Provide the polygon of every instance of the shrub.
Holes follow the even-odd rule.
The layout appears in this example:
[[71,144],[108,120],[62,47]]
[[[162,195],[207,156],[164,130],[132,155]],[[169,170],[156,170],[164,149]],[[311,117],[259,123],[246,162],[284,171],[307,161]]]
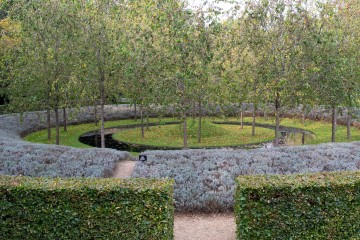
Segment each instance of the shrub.
[[[116,162],[127,159],[132,158],[128,152],[122,152],[111,149],[78,149],[69,147],[41,144],[36,144],[25,141],[20,138],[21,133],[32,131],[46,127],[45,120],[45,112],[32,112],[23,116],[22,121],[20,121],[20,114],[0,115],[0,175],[22,175],[36,177],[44,176],[55,177],[109,177],[115,168]],[[88,121],[92,119],[92,112],[90,108],[83,108],[78,111],[74,110],[69,110],[69,115],[74,114],[73,118],[69,120],[69,123],[76,123]],[[127,107],[106,106],[112,117],[125,112],[129,112]]]
[[235,197],[235,212],[237,227],[237,239],[360,239],[360,172],[339,172],[337,173],[324,173],[300,175],[286,175],[242,176],[237,179],[237,185]]
[[173,182],[169,180],[141,179],[124,180],[118,179],[60,179],[0,176],[0,207],[1,213],[0,230],[0,239],[108,239],[173,239]]
[[148,156],[147,162],[138,162],[135,167],[132,177],[167,178],[175,179],[175,187],[174,192],[176,207],[176,211],[198,211],[215,212],[232,210],[233,206],[233,198],[235,190],[235,178],[241,175],[266,174],[295,174],[313,172],[346,171],[355,171],[360,169],[360,141],[355,143],[329,144],[323,144],[316,146],[288,147],[248,150],[198,150],[176,151],[148,151],[144,153]]

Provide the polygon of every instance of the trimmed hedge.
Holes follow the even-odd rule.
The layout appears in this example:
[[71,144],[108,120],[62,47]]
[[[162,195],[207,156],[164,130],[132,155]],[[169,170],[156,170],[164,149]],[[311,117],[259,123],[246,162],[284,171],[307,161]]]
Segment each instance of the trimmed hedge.
[[174,217],[173,196],[173,180],[139,179],[124,180],[120,179],[80,179],[40,178],[0,176],[0,211],[1,215],[0,228],[0,239],[128,239],[173,239],[173,221]]
[[265,175],[243,176],[237,178],[237,186],[235,196],[235,212],[237,227],[237,239],[360,239],[360,172],[333,172],[331,173],[323,173],[300,175]]

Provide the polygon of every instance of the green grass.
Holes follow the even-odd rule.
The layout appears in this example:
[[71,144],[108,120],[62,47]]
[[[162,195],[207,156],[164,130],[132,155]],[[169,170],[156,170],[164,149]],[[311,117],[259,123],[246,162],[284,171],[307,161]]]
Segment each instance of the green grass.
[[[203,141],[200,146],[197,142],[197,123],[193,124],[189,119],[189,146],[195,147],[208,146],[223,146],[259,142],[273,139],[274,134],[272,130],[261,128],[256,128],[256,136],[251,138],[251,127],[246,127],[240,131],[240,126],[232,125],[216,125],[209,123],[212,121],[220,121],[225,119],[216,118],[206,118],[203,127]],[[182,146],[181,129],[179,125],[171,125],[151,127],[150,130],[145,132],[145,139],[142,141],[139,129],[132,129],[120,132],[115,136],[120,140],[151,145],[166,146]],[[281,120],[281,125],[285,126],[302,128],[311,131],[315,134],[315,138],[311,140],[307,144],[317,144],[331,141],[331,124],[326,122],[306,120],[305,126],[299,119],[286,118]],[[89,146],[79,142],[78,139],[81,135],[89,131],[98,130],[100,126],[96,126],[92,123],[68,126],[68,131],[64,132],[61,128],[60,139],[61,145],[83,148],[89,148]],[[336,142],[360,141],[360,130],[352,127],[351,132],[352,136],[349,141],[346,137],[346,127],[338,124],[336,134]],[[38,143],[54,144],[55,129],[52,129],[53,141],[47,141],[47,130],[35,132],[25,137],[25,140]],[[110,121],[105,123],[105,127],[113,127],[130,124],[138,124],[141,122],[130,119],[126,120]],[[276,121],[272,118],[265,119],[263,118],[257,118],[257,123],[265,123],[274,125]],[[177,120],[172,118],[167,118],[161,122],[165,122]],[[240,121],[235,118],[229,118],[225,121]],[[245,118],[245,122],[250,122],[252,118]],[[150,119],[150,122],[158,122],[158,119]]]
[[[332,127],[331,123],[326,122],[322,121],[318,121],[306,120],[304,125],[300,119],[292,118],[285,118],[281,120],[280,124],[283,126],[301,128],[313,132],[316,137],[312,139],[306,144],[318,144],[322,143],[331,142],[331,135]],[[337,125],[336,132],[336,142],[347,142],[360,141],[360,130],[354,127],[351,127],[351,139],[347,139],[347,130],[346,126],[341,125]],[[258,118],[256,123],[264,123],[268,124],[275,125],[275,118],[269,118],[266,120],[263,118]],[[251,121],[251,118],[245,118],[245,121]],[[229,120],[237,121],[233,118]]]
[[[188,122],[188,147],[231,146],[245,144],[249,144],[267,141],[271,141],[274,135],[274,131],[266,128],[256,128],[256,133],[254,137],[251,134],[251,126],[245,126],[244,129],[240,129],[240,126],[232,125],[219,125],[211,123],[209,120],[203,122],[202,127],[202,140],[199,144],[197,139],[198,123],[190,120]],[[157,146],[183,147],[183,134],[182,125],[177,124],[175,125],[170,125],[150,127],[149,131],[145,131],[145,137],[141,138],[139,129],[128,129],[117,133],[112,136],[116,139],[127,142]]]
[[[71,125],[67,126],[67,132],[64,132],[62,127],[60,133],[60,144],[66,146],[81,148],[89,148],[91,147],[78,141],[80,136],[87,132],[96,130],[100,129],[100,125],[97,126],[93,123],[85,123],[87,124]],[[48,142],[47,135],[47,129],[43,130],[32,133],[26,136],[24,139],[31,142],[49,144],[55,144],[55,128],[52,128],[52,140]],[[123,120],[111,121],[105,122],[105,127],[107,128],[111,127],[115,127],[123,125],[134,124],[138,124],[141,122],[138,120],[136,121],[132,119],[126,119],[128,120]],[[158,119],[150,119],[150,122],[158,122]],[[168,121],[175,120],[173,119],[165,119]]]

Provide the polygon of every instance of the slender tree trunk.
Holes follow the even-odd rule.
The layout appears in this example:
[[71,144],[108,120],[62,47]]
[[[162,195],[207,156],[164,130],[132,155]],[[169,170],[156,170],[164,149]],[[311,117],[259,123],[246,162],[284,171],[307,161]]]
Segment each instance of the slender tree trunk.
[[95,126],[98,126],[98,122],[97,113],[98,115],[97,110],[97,104],[95,101],[94,106],[94,120]]
[[55,119],[56,135],[56,145],[59,145],[60,143],[60,133],[59,129],[60,131],[59,116],[59,111],[57,107],[56,107],[54,111],[55,113]]
[[305,132],[302,132],[302,145],[306,144],[305,143]]
[[67,132],[67,115],[66,108],[63,108],[63,124],[64,132]]
[[140,105],[139,109],[140,107],[140,112],[141,126],[141,136],[142,138],[146,137],[144,135],[144,125],[143,110],[143,106],[141,105]]
[[307,106],[303,105],[302,112],[302,124],[305,125],[306,119],[306,107]]
[[280,96],[278,92],[276,93],[275,108],[276,125],[275,130],[275,146],[278,146],[279,142],[279,136],[280,120]]
[[105,116],[104,118],[105,112],[104,108],[105,102],[105,89],[104,85],[105,81],[105,77],[103,72],[101,69],[100,74],[100,110],[101,128],[101,148],[105,148],[105,125],[104,127],[105,121]]
[[50,109],[47,109],[46,115],[47,117],[47,131],[48,141],[51,141],[51,117]]
[[201,143],[202,127],[202,104],[200,100],[198,104],[199,108],[199,116],[198,131],[198,143]]
[[265,102],[263,114],[264,115],[264,119],[267,120],[268,120],[267,111],[267,105]]
[[256,115],[256,104],[253,104],[252,119],[252,136],[255,136],[255,131]]
[[187,149],[188,148],[187,133],[187,117],[185,112],[183,115],[183,134],[184,136],[183,141],[184,149]]
[[186,149],[188,148],[188,144],[187,122],[187,112],[186,107],[187,103],[185,95],[185,86],[184,79],[181,79],[180,85],[181,99],[182,116],[181,117],[183,121],[183,148]]
[[146,130],[149,131],[149,108],[147,108],[146,113]]
[[333,105],[332,112],[332,136],[331,141],[334,142],[335,142],[336,139],[335,139],[337,119],[336,107],[334,106]]
[[241,103],[241,108],[240,117],[240,121],[241,129],[243,129],[244,125],[244,110],[243,103]]
[[352,112],[350,108],[347,108],[347,139],[350,140],[351,138],[351,120]]
[[134,119],[136,123],[137,120],[137,105],[135,102],[134,107]]
[[196,101],[193,102],[192,118],[193,123],[197,122],[196,121]]

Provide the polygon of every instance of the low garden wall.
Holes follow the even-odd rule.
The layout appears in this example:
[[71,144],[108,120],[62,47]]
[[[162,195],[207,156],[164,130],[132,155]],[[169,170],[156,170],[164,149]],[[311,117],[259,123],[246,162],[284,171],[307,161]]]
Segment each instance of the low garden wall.
[[331,173],[323,173],[299,175],[264,175],[242,176],[236,179],[237,184],[235,196],[235,213],[237,228],[237,239],[360,239],[360,172],[333,172]]
[[81,179],[38,178],[6,176],[0,176],[0,207],[1,213],[0,230],[0,239],[18,240],[27,239],[143,239],[149,240],[173,239],[173,221],[174,217],[173,196],[173,181],[169,180],[141,179],[124,180],[118,179]]

